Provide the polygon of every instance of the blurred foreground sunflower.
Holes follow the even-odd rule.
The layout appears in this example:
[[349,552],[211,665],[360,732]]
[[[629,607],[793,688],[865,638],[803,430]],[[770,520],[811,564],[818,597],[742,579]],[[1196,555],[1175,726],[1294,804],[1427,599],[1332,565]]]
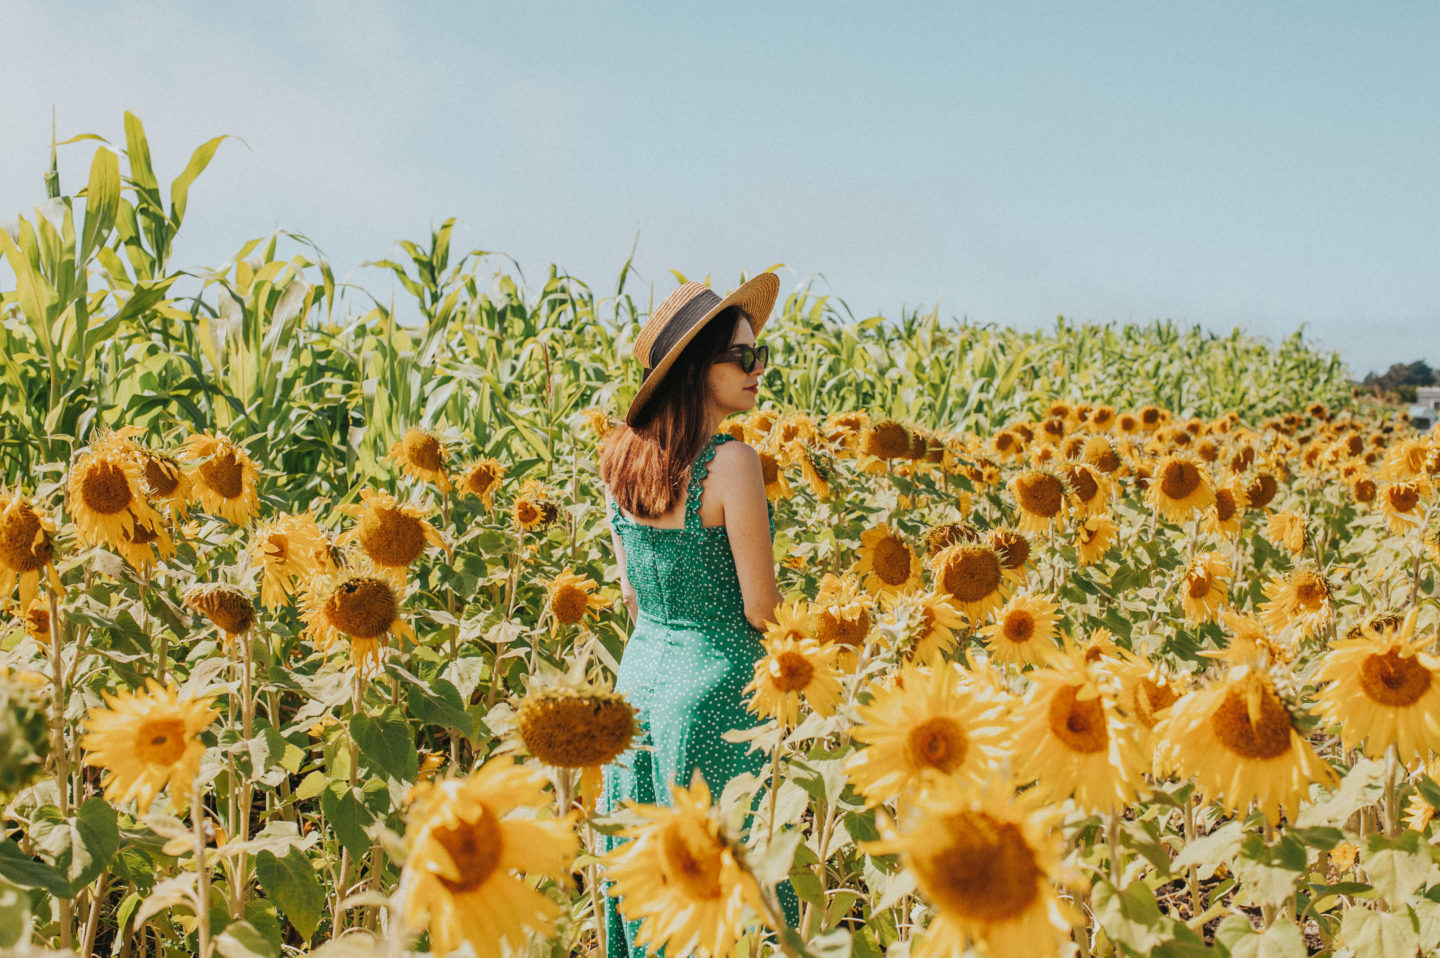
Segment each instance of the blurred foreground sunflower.
[[171,807],[177,810],[188,806],[191,786],[205,749],[197,736],[219,716],[211,697],[181,698],[176,689],[148,678],[145,689],[137,692],[103,693],[106,708],[91,708],[84,722],[86,733],[79,743],[86,753],[83,764],[105,769],[104,798],[116,805],[135,798],[140,815],[146,814],[155,796],[168,784]]
[[549,821],[534,817],[534,810],[546,803],[543,776],[502,756],[491,760],[467,778],[417,784],[411,792],[413,799],[407,836],[413,836],[397,890],[405,924],[414,930],[428,929],[433,954],[445,955],[467,943],[478,958],[496,958],[522,950],[528,932],[552,938],[563,909],[535,886],[539,877],[565,882],[579,849],[573,814]]

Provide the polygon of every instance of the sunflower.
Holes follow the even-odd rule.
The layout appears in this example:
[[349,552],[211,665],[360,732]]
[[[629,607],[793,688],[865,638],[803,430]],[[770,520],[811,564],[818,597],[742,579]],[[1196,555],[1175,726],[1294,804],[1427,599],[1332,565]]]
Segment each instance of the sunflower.
[[380,652],[393,634],[415,641],[414,631],[400,618],[402,595],[388,578],[371,574],[362,567],[354,569],[341,568],[332,573],[313,575],[307,585],[304,600],[306,627],[305,634],[320,652],[326,652],[340,634],[349,638],[351,664],[363,675],[378,666]]
[[1120,684],[1119,706],[1133,723],[1132,728],[1141,746],[1148,749],[1152,741],[1154,728],[1185,691],[1185,679],[1168,674],[1160,665],[1154,665],[1132,654],[1128,654],[1111,670]]
[[1206,530],[1222,537],[1236,537],[1241,531],[1243,512],[1247,504],[1244,491],[1233,477],[1224,483],[1216,486],[1214,507],[1207,514]]
[[1026,446],[1026,442],[1023,437],[1013,430],[1005,429],[995,434],[989,442],[989,450],[1003,462],[1022,456]]
[[902,423],[892,419],[884,419],[872,423],[866,426],[862,433],[859,448],[862,455],[871,456],[884,460],[900,459],[908,456],[911,440],[911,430]]
[[834,459],[828,452],[815,445],[794,440],[790,445],[790,454],[799,465],[803,476],[817,500],[827,500],[832,496],[831,484],[836,472]]
[[1001,702],[963,687],[956,669],[944,663],[930,670],[907,665],[889,688],[880,690],[858,712],[860,722],[850,731],[853,738],[868,745],[846,760],[845,769],[850,781],[872,807],[905,794],[922,793],[935,779],[949,779],[971,788],[981,788],[997,773],[1006,756],[1009,731]]
[[452,487],[447,469],[449,454],[447,447],[433,430],[413,426],[406,431],[402,439],[392,445],[386,457],[400,464],[403,473],[424,482],[434,482],[442,493],[448,493]]
[[151,528],[162,524],[162,519],[145,498],[140,488],[141,470],[140,464],[111,444],[77,457],[70,470],[67,486],[67,507],[75,521],[81,539],[88,545],[104,544],[117,549],[128,547],[135,525],[139,522]]
[[597,406],[590,406],[577,413],[575,419],[578,425],[582,425],[592,432],[597,442],[604,439],[613,428],[614,423],[603,409]]
[[1068,489],[1064,480],[1056,474],[1046,469],[1030,469],[1013,477],[1007,487],[1020,509],[1020,529],[1033,534],[1047,533],[1053,526],[1063,526],[1066,514]]
[[148,678],[145,690],[137,692],[103,693],[106,708],[90,708],[84,723],[87,734],[81,740],[85,765],[101,767],[108,773],[104,786],[104,799],[117,804],[135,798],[140,815],[145,815],[158,792],[169,783],[171,807],[178,810],[188,805],[191,787],[205,749],[197,736],[219,716],[211,697],[180,698],[175,688]]
[[1134,413],[1126,412],[1118,415],[1116,421],[1116,427],[1119,433],[1126,436],[1133,436],[1140,432],[1141,425],[1139,419]]
[[978,542],[981,538],[979,531],[972,526],[962,522],[940,524],[928,529],[925,536],[927,558],[933,556],[944,548],[957,542]]
[[1429,450],[1425,440],[1417,438],[1403,440],[1392,446],[1386,454],[1381,470],[1382,478],[1389,481],[1397,481],[1424,477],[1426,470],[1426,461]]
[[641,922],[634,944],[649,951],[675,955],[730,956],[752,913],[763,913],[765,908],[759,884],[742,863],[739,845],[722,829],[718,813],[711,808],[710,790],[698,773],[691,787],[671,785],[671,806],[626,804],[645,824],[621,830],[620,836],[632,840],[609,851],[602,860],[621,914],[628,920]]
[[18,493],[11,495],[0,492],[0,598],[8,598],[18,582],[20,610],[29,608],[37,592],[43,572],[51,592],[59,595],[63,589],[54,561],[54,525],[32,507],[27,499]]
[[1075,524],[1075,540],[1078,563],[1082,566],[1090,565],[1099,561],[1113,547],[1118,535],[1118,526],[1108,514],[1087,517]]
[[1306,523],[1305,517],[1290,510],[1280,510],[1271,514],[1266,522],[1265,535],[1277,548],[1285,549],[1297,556],[1303,552],[1307,544]]
[[803,600],[784,600],[775,610],[775,620],[766,622],[765,638],[772,640],[802,640],[808,638],[815,638],[812,628],[812,620],[808,603]]
[[1422,478],[1400,479],[1387,483],[1379,492],[1379,498],[1390,528],[1393,533],[1400,535],[1417,528],[1423,521],[1423,510],[1420,506],[1421,500],[1430,493],[1430,485],[1427,479]]
[[141,464],[141,476],[147,496],[152,500],[169,506],[172,518],[178,521],[187,515],[193,495],[191,478],[174,456],[137,446],[135,450]]
[[763,642],[765,653],[754,665],[754,677],[741,693],[752,695],[746,709],[766,719],[776,718],[782,726],[793,727],[798,723],[800,699],[802,695],[810,709],[822,716],[832,716],[841,693],[839,676],[835,663],[839,650],[837,646],[822,646],[811,639],[767,638]]
[[964,626],[964,618],[954,606],[948,596],[932,591],[919,591],[908,594],[892,593],[882,597],[890,614],[906,623],[902,647],[907,661],[935,664],[940,657],[955,646],[957,630]]
[[863,411],[849,411],[832,414],[826,418],[821,430],[827,442],[837,448],[838,455],[847,456],[854,455],[860,447],[864,433],[869,424],[869,415]]
[[1278,491],[1278,481],[1275,475],[1268,471],[1257,471],[1250,479],[1243,489],[1248,508],[1263,509],[1274,499]]
[[132,530],[124,534],[124,541],[113,545],[113,549],[133,568],[143,573],[148,572],[157,559],[164,560],[175,556],[175,545],[168,529],[163,523],[151,524],[147,521],[137,520]]
[[1115,473],[1120,469],[1122,464],[1113,444],[1109,439],[1101,435],[1094,435],[1085,439],[1080,455],[1083,462],[1102,473],[1109,475]]
[[[414,836],[396,892],[403,903],[402,921],[413,930],[428,928],[432,954],[447,954],[467,943],[478,958],[496,958],[521,951],[528,932],[551,938],[564,909],[535,887],[537,876],[566,882],[579,847],[572,814],[551,821],[535,818],[533,810],[545,804],[544,777],[534,770],[513,764],[508,756],[492,759],[467,778],[418,783],[412,790],[413,802],[408,833]],[[523,879],[513,873],[521,868],[528,874]]]
[[1182,524],[1194,513],[1209,509],[1215,502],[1214,480],[1201,462],[1183,453],[1164,456],[1156,465],[1153,474],[1154,479],[1145,490],[1146,501],[1153,510],[1176,524]]
[[1070,502],[1076,514],[1093,516],[1107,512],[1112,492],[1111,482],[1105,474],[1082,463],[1070,463],[1064,467],[1064,473],[1070,492]]
[[921,586],[921,562],[918,556],[886,522],[862,532],[855,572],[864,577],[865,587],[874,593],[917,591]]
[[450,556],[450,547],[441,534],[425,519],[426,511],[415,506],[401,503],[389,493],[362,488],[360,495],[362,502],[341,506],[339,511],[360,519],[355,527],[343,533],[336,541],[341,546],[357,541],[378,572],[389,576],[399,584],[404,582],[408,567],[419,558],[428,544],[441,548]]
[[1223,608],[1219,616],[1220,623],[1229,635],[1228,645],[1223,649],[1211,651],[1200,651],[1201,656],[1218,659],[1233,665],[1256,665],[1262,667],[1289,663],[1294,656],[1294,648],[1273,638],[1259,617]]
[[184,446],[188,458],[204,460],[190,473],[201,508],[236,525],[244,525],[258,505],[258,467],[245,451],[223,436],[199,433],[186,438]]
[[1211,552],[1198,555],[1187,564],[1181,578],[1180,587],[1182,607],[1186,622],[1192,625],[1199,625],[1217,620],[1220,605],[1228,599],[1228,582],[1233,575],[1230,560],[1221,553]]
[[504,477],[504,468],[497,458],[484,458],[473,463],[465,469],[460,482],[461,489],[466,493],[481,499],[487,510],[493,506],[493,498]]
[[571,681],[548,683],[533,687],[517,707],[516,730],[527,751],[545,764],[562,768],[597,768],[612,762],[629,748],[639,729],[636,709],[620,694],[598,684]]
[[1373,478],[1367,474],[1359,474],[1352,477],[1349,482],[1350,495],[1357,504],[1365,505],[1375,501],[1378,493],[1378,488]]
[[745,436],[743,441],[753,445],[757,445],[765,441],[779,420],[779,412],[772,408],[756,408],[744,417],[745,429]]
[[604,597],[594,593],[599,584],[589,577],[576,575],[567,567],[562,573],[547,583],[548,605],[556,624],[573,625],[581,623],[590,610],[608,608],[610,604]]
[[1362,638],[1339,640],[1325,655],[1316,679],[1327,684],[1319,691],[1316,711],[1326,723],[1338,727],[1343,746],[1348,749],[1362,746],[1367,757],[1379,758],[1391,744],[1397,747],[1397,757],[1406,764],[1440,752],[1440,660],[1427,651],[1432,639],[1415,640],[1414,633],[1418,609],[1412,609],[1401,626],[1378,631],[1365,624]]
[[1058,658],[1053,666],[1029,672],[1031,686],[1014,718],[1014,738],[1025,745],[1015,751],[1016,770],[1023,778],[1036,780],[1039,793],[1057,803],[1071,796],[1085,811],[1111,812],[1134,800],[1141,777],[1143,759],[1133,725],[1122,717],[1118,708],[1119,688],[1105,670],[1087,664],[1082,656],[1072,655]]
[[255,610],[250,598],[238,589],[220,584],[209,584],[194,587],[187,591],[183,599],[183,605],[187,608],[204,614],[208,620],[222,631],[226,646],[232,645],[235,638],[250,631],[254,624]]
[[39,644],[43,647],[48,647],[52,636],[50,613],[48,606],[48,600],[44,592],[37,592],[29,608],[21,613],[21,618],[25,632]]
[[1323,575],[1312,567],[1302,566],[1281,577],[1274,577],[1262,587],[1267,600],[1262,611],[1265,626],[1277,632],[1292,624],[1297,625],[1302,635],[1309,636],[1328,625],[1333,618],[1334,612],[1331,596],[1331,587]]
[[862,845],[872,855],[899,854],[906,869],[915,876],[920,893],[935,907],[935,916],[912,954],[917,958],[945,958],[969,953],[972,945],[980,955],[1055,957],[1069,941],[1069,928],[1073,915],[1061,902],[1054,886],[1063,849],[1055,810],[1041,810],[1028,792],[1017,796],[999,785],[980,795],[956,789],[915,799],[917,813],[904,833]]
[[821,645],[842,646],[842,651],[857,652],[864,644],[871,631],[874,597],[863,591],[856,577],[827,574],[819,583],[816,596],[809,608],[809,632]]
[[997,613],[995,623],[979,630],[985,638],[992,660],[1011,663],[1017,666],[1040,665],[1052,659],[1058,651],[1054,641],[1058,604],[1044,597],[1021,593],[1016,595]]
[[1007,575],[1018,581],[1024,580],[1032,552],[1029,541],[1020,531],[1007,528],[996,528],[987,533],[984,541],[999,554],[1002,566]]
[[1292,822],[1312,782],[1330,786],[1338,780],[1336,773],[1314,752],[1295,722],[1295,710],[1278,694],[1270,673],[1252,666],[1237,666],[1225,677],[1206,688],[1186,693],[1155,727],[1163,763],[1186,777],[1194,777],[1206,799],[1216,801],[1232,814],[1243,815],[1252,803],[1257,805],[1270,823],[1278,822],[1281,811]]
[[947,547],[930,559],[930,567],[937,592],[948,596],[956,608],[974,622],[979,622],[1003,604],[1010,589],[1011,577],[999,552],[989,544],[961,542]]
[[272,608],[283,604],[296,593],[297,584],[316,574],[333,572],[334,568],[329,540],[309,512],[283,515],[263,522],[254,530],[249,549],[250,564],[262,568],[261,602]]
[[759,459],[767,498],[773,502],[788,499],[793,496],[793,491],[785,475],[780,461],[776,453],[765,444],[754,447]]
[[531,479],[523,482],[512,506],[512,516],[517,527],[526,531],[534,531],[544,529],[556,521],[559,516],[559,507],[546,486],[537,480]]

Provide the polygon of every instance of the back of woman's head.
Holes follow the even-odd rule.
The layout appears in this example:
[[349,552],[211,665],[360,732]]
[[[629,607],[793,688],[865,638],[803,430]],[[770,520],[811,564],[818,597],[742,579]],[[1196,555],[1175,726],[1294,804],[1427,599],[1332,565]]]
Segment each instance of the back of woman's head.
[[599,465],[601,479],[621,507],[634,516],[650,519],[666,514],[684,494],[683,477],[710,438],[708,418],[710,404],[709,369],[729,348],[738,322],[747,317],[738,306],[730,306],[704,325],[684,348],[632,425],[614,429],[602,448]]

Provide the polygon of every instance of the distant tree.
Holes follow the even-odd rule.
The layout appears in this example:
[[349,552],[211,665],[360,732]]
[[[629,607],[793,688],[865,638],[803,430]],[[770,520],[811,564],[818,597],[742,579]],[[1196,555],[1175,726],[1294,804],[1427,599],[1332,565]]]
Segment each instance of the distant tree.
[[1383,393],[1395,394],[1402,402],[1415,402],[1417,387],[1440,384],[1440,377],[1423,359],[1408,363],[1395,363],[1385,373],[1377,375],[1372,372],[1365,377],[1363,384],[1374,388]]

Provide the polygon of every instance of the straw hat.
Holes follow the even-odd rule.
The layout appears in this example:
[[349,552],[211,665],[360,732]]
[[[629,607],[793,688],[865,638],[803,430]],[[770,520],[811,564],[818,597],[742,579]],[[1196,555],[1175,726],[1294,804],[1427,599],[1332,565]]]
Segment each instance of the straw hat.
[[698,282],[687,282],[671,294],[651,313],[634,345],[633,355],[643,366],[642,383],[626,414],[626,422],[633,426],[638,415],[686,346],[708,322],[728,307],[737,304],[749,315],[753,332],[758,335],[769,317],[778,294],[779,280],[775,273],[767,272],[758,275],[722,299],[707,286]]

